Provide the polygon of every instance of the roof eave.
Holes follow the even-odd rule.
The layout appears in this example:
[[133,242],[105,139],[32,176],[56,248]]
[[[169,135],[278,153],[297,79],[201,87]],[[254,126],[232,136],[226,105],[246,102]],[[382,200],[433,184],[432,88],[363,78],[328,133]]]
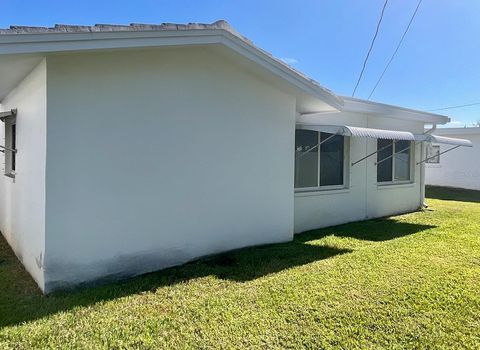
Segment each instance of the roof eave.
[[220,29],[184,30],[174,30],[116,31],[82,32],[28,33],[0,35],[0,55],[13,54],[21,54],[67,52],[89,50],[140,48],[145,47],[154,47],[219,44],[224,45],[258,64],[292,84],[304,92],[320,99],[335,109],[342,109],[344,100],[306,76],[277,59],[265,51],[259,48],[243,37],[229,30]]
[[450,118],[446,116],[407,108],[391,105],[365,100],[350,97],[342,96],[344,103],[343,111],[348,112],[361,113],[393,118],[398,119],[418,121],[426,123],[443,124],[450,122]]

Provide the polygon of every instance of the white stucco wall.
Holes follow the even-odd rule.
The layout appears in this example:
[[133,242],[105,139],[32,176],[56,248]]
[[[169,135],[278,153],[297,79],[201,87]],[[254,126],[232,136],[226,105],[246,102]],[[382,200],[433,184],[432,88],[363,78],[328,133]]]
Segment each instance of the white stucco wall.
[[251,245],[291,240],[293,233],[293,181],[295,110],[295,99],[205,48],[187,48],[56,55],[48,58],[48,106],[46,238],[46,290],[104,277],[119,277],[151,271],[187,261],[200,256]]
[[[45,254],[45,159],[46,137],[46,63],[44,59],[2,102],[0,109],[6,111],[14,108],[18,110],[16,126],[17,135],[16,144],[18,151],[16,158],[16,175],[15,179],[4,176],[4,154],[0,153],[2,168],[0,176],[0,230],[20,260],[36,281],[40,288],[44,288],[43,261]],[[0,122],[0,136],[3,145],[4,135],[4,124]]]
[[[442,130],[440,135],[450,137],[466,139],[472,141],[474,147],[461,147],[440,156],[440,164],[426,164],[426,184],[431,185],[453,187],[476,190],[480,190],[480,130],[474,130],[479,128],[473,130],[463,130],[459,131],[451,130]],[[454,146],[449,145],[440,145],[440,153]]]
[[[344,169],[348,172],[346,189],[295,193],[295,232],[297,233],[338,224],[408,212],[418,209],[421,203],[420,165],[414,165],[415,169],[411,183],[394,185],[377,185],[376,155],[371,157],[353,166],[350,164],[375,151],[377,147],[377,140],[373,139],[351,137],[350,144],[349,165]],[[337,113],[323,117],[325,124],[356,126],[392,130],[400,130],[418,133],[423,133],[423,123],[390,118],[382,118],[350,113]],[[420,145],[415,146],[414,157],[417,162],[420,158]]]

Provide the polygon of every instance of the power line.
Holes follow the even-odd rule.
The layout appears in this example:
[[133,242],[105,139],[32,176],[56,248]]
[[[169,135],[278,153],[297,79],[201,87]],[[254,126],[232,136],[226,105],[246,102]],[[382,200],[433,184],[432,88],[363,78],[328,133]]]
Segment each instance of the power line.
[[427,110],[432,112],[434,111],[437,111],[453,109],[467,107],[471,106],[480,105],[480,102],[476,102],[474,103],[459,105],[451,106],[435,109]]
[[369,100],[370,98],[373,94],[383,77],[389,66],[393,60],[399,49],[415,17],[422,2],[422,0],[419,0],[415,10],[412,16],[411,17],[409,22],[397,46],[394,52],[391,57],[377,81],[374,87],[370,93],[367,99]]
[[381,15],[377,24],[376,30],[369,49],[368,51],[365,59],[359,76],[352,94],[352,98],[354,96],[362,77],[369,57],[374,45],[376,38],[378,34],[381,23],[383,18],[384,12],[388,2],[388,0],[385,0],[381,13]]

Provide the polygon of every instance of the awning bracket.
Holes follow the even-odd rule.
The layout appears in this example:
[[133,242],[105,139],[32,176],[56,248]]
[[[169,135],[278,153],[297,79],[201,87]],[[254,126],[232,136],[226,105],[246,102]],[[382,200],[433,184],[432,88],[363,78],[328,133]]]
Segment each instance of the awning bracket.
[[17,109],[11,109],[10,111],[0,112],[0,119],[3,123],[7,118],[11,117],[15,117],[17,113]]
[[17,149],[14,149],[10,148],[0,145],[0,149],[2,149],[1,153],[2,152],[7,151],[14,153],[17,153]]

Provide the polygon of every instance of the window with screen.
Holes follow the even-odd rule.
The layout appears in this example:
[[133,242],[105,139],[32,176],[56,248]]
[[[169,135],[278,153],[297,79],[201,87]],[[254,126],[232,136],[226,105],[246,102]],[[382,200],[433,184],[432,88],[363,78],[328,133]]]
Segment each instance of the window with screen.
[[296,130],[295,149],[295,189],[310,189],[331,188],[344,187],[345,142],[345,138],[339,135],[335,135],[308,130]]
[[4,120],[5,127],[5,146],[4,150],[5,158],[5,175],[10,177],[14,177],[16,172],[17,164],[16,154],[17,140],[17,136],[16,117],[11,117]]
[[407,182],[411,180],[411,160],[412,146],[411,141],[397,140],[398,141],[378,139],[377,142],[377,183],[396,183]]

